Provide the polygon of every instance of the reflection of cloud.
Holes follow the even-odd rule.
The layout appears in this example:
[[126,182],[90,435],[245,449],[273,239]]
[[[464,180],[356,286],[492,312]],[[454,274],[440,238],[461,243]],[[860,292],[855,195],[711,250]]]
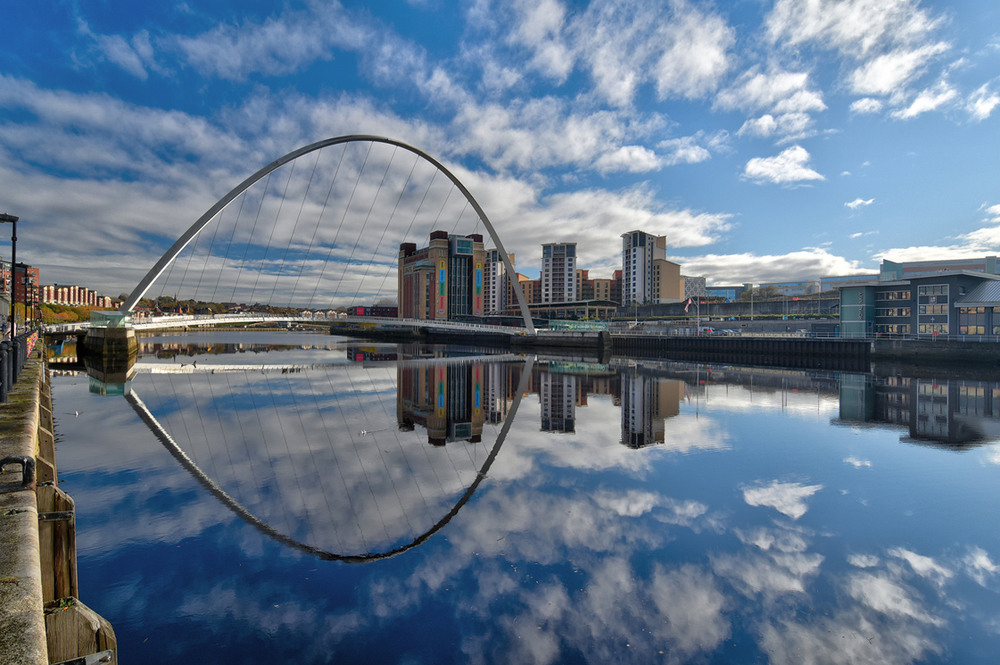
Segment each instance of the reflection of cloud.
[[919,599],[914,598],[915,592],[904,587],[901,582],[890,579],[886,573],[859,573],[851,576],[847,584],[848,591],[853,598],[879,613],[886,615],[906,618],[937,626],[943,625],[943,621],[926,613],[922,608],[923,603]]
[[662,614],[675,641],[675,647],[685,655],[693,655],[713,648],[730,635],[730,626],[721,613],[726,605],[726,597],[720,592],[713,576],[692,565],[686,565],[677,570],[669,571],[659,565],[653,576],[652,595],[657,608]]
[[967,555],[962,561],[969,576],[982,586],[987,586],[987,581],[995,578],[1000,571],[1000,567],[992,561],[988,553],[980,547],[972,547]]
[[802,594],[806,592],[806,578],[817,574],[824,557],[818,554],[770,552],[744,555],[723,555],[712,559],[714,573],[728,579],[747,596],[786,594]]
[[879,617],[872,617],[863,612],[851,609],[832,617],[820,617],[807,623],[800,623],[787,616],[767,621],[762,633],[761,646],[771,665],[799,665],[806,663],[821,665],[851,665],[859,663],[902,664],[915,662],[925,657],[927,653],[939,653],[940,649],[930,640],[922,626],[893,624],[892,630],[887,630],[884,621]]
[[774,528],[757,527],[748,531],[743,529],[734,529],[737,536],[744,544],[751,545],[763,551],[773,550],[783,552],[804,552],[807,548],[807,544],[803,535],[789,528],[774,529]]
[[769,485],[749,488],[744,488],[744,499],[750,506],[763,506],[773,508],[793,519],[799,519],[807,510],[805,500],[821,489],[823,485],[804,485],[800,483],[783,483],[776,480]]
[[908,563],[915,573],[922,577],[929,579],[940,585],[942,584],[953,576],[953,572],[937,563],[930,557],[924,556],[902,548],[895,548],[888,551],[889,555],[902,559]]
[[863,460],[853,456],[850,456],[846,458],[845,457],[844,462],[858,468],[866,467],[870,468],[872,465],[870,460]]
[[852,554],[847,557],[848,564],[860,568],[871,568],[879,565],[880,560],[877,556],[861,554]]

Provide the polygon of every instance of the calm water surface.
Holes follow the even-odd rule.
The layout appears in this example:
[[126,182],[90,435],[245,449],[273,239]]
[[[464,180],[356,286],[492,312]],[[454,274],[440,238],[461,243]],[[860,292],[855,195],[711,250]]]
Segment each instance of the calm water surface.
[[483,351],[384,345],[319,335],[208,333],[144,339],[138,370],[127,384],[103,384],[82,373],[53,373],[61,486],[76,500],[81,599],[113,622],[123,663],[472,663],[996,663],[1000,647],[1000,447],[1000,383],[981,380],[821,374],[645,361],[575,362],[554,358],[488,357]]

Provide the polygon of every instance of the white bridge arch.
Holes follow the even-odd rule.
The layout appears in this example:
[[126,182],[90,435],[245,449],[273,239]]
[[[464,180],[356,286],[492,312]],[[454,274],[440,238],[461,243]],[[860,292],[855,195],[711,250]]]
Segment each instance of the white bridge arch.
[[141,280],[124,301],[119,311],[124,316],[128,317],[140,300],[171,263],[213,219],[238,197],[256,183],[284,165],[312,152],[334,145],[357,142],[380,143],[390,145],[410,152],[429,163],[446,176],[463,195],[485,226],[511,279],[512,285],[525,326],[529,334],[536,334],[523,292],[515,277],[516,273],[500,238],[484,210],[471,193],[453,173],[431,155],[404,142],[389,138],[370,135],[348,135],[325,139],[296,149],[263,167],[239,184],[212,206],[178,238]]

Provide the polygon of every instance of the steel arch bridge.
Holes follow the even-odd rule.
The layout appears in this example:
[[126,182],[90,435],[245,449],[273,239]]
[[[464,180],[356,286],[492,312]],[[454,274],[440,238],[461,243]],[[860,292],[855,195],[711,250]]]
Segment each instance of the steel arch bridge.
[[522,290],[515,277],[514,267],[494,226],[481,206],[468,189],[456,176],[439,161],[424,151],[398,140],[370,135],[349,135],[322,140],[299,148],[277,159],[255,172],[221,198],[212,206],[178,238],[139,282],[122,304],[119,314],[127,318],[154,283],[186,247],[223,211],[240,196],[254,185],[280,168],[306,155],[334,145],[355,143],[384,144],[407,151],[434,167],[436,171],[446,176],[465,198],[487,230],[511,279],[511,283],[525,327],[529,334],[535,335],[535,328]]

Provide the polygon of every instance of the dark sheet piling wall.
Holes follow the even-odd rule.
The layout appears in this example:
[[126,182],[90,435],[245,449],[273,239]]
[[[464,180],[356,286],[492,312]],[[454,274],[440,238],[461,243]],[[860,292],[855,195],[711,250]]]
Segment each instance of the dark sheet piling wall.
[[816,368],[849,371],[869,371],[871,344],[864,340],[809,338],[755,337],[673,336],[613,335],[612,340],[612,352],[616,355],[646,357],[657,357],[713,363],[725,363],[800,368]]

